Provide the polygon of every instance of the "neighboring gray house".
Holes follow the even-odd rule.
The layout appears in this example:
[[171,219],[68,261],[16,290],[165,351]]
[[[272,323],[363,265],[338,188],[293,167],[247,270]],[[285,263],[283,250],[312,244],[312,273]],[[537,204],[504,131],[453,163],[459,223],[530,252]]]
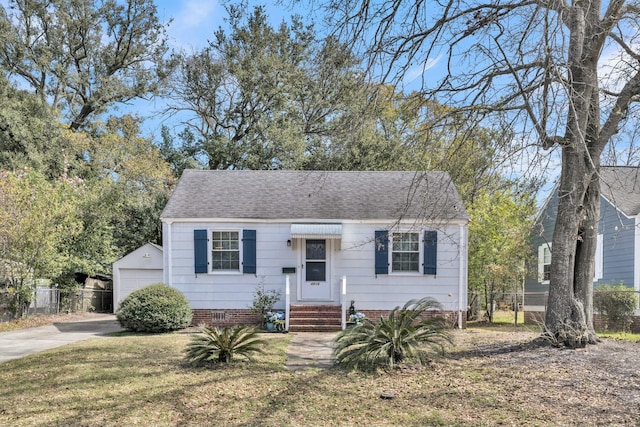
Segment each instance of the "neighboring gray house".
[[164,259],[164,282],[183,292],[194,310],[194,323],[224,324],[245,323],[256,320],[249,310],[257,284],[282,291],[282,299],[275,307],[287,313],[287,324],[293,330],[328,330],[344,327],[344,312],[353,300],[357,310],[372,316],[383,314],[411,299],[429,296],[436,298],[459,326],[464,326],[467,303],[467,213],[447,173],[383,172],[262,171],[219,171],[185,170],[162,214]]
[[[595,260],[594,286],[601,284],[617,285],[621,283],[630,288],[640,290],[640,210],[640,169],[635,167],[618,166],[614,167],[600,167],[601,187],[601,216],[598,226],[597,246]],[[553,250],[551,244],[557,209],[557,190],[554,189],[540,211],[534,226],[532,237],[532,245],[537,258],[537,277],[528,278],[525,284],[525,313],[544,312],[549,281],[549,269]]]

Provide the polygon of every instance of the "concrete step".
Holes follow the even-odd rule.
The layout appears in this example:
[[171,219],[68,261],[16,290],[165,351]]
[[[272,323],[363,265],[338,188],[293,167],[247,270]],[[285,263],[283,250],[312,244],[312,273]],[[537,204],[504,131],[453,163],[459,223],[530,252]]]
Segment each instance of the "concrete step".
[[342,330],[342,326],[338,325],[297,325],[289,324],[289,332],[339,332]]
[[315,324],[324,325],[341,325],[341,318],[331,318],[309,317],[305,317],[301,318],[297,317],[290,317],[290,323],[294,321],[296,325],[311,325]]
[[289,330],[292,332],[335,332],[341,330],[341,306],[329,305],[298,305],[290,307],[290,323]]

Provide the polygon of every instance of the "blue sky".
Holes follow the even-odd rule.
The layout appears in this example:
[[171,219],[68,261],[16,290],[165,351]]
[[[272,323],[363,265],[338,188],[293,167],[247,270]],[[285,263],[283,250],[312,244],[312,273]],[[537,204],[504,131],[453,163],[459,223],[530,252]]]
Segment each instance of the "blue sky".
[[157,6],[160,19],[164,22],[172,20],[168,30],[169,36],[169,41],[174,48],[189,50],[196,50],[205,46],[215,30],[224,23],[224,18],[226,14],[224,7],[217,1],[213,0],[155,0]]
[[[224,26],[227,14],[221,2],[216,0],[155,0],[160,19],[165,22],[173,18],[173,20],[169,27],[169,41],[173,47],[182,48],[188,51],[191,49],[196,50],[205,46],[219,26]],[[274,1],[266,2],[247,0],[248,6],[251,10],[254,6],[260,5],[265,6],[268,16],[273,20],[274,24],[281,22],[283,18],[293,14],[282,6],[277,6]]]

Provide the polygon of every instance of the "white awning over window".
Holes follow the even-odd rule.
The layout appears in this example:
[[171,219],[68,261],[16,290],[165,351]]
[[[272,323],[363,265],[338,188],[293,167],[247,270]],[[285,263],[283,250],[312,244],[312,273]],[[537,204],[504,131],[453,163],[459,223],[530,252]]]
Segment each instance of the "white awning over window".
[[342,224],[291,224],[291,237],[294,238],[317,239],[341,239],[342,235]]

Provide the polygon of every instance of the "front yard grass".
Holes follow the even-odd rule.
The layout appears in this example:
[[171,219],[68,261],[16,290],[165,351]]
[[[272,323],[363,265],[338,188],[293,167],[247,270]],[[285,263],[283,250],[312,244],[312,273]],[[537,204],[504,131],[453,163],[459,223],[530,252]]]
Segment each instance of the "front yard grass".
[[[284,334],[265,334],[267,354],[257,354],[254,362],[239,361],[212,369],[192,367],[184,362],[183,351],[191,336],[185,332],[154,335],[117,334],[109,337],[92,339],[0,364],[0,426],[152,426],[247,425],[309,426],[394,425],[413,426],[574,425],[596,425],[603,420],[633,419],[637,414],[621,401],[619,406],[601,390],[593,393],[610,413],[597,412],[596,420],[591,412],[578,419],[564,404],[572,398],[557,400],[560,393],[574,392],[566,388],[564,376],[575,377],[564,362],[546,372],[541,367],[552,357],[578,357],[583,353],[568,353],[555,349],[546,349],[529,362],[517,361],[527,353],[508,353],[486,346],[487,342],[515,333],[512,328],[504,326],[500,329],[457,331],[458,337],[464,340],[446,359],[434,359],[428,368],[407,367],[387,373],[368,374],[331,369],[285,370],[286,349],[291,336]],[[525,333],[515,338],[526,341],[536,333]],[[395,399],[385,400],[380,398],[381,393],[391,393]]]

